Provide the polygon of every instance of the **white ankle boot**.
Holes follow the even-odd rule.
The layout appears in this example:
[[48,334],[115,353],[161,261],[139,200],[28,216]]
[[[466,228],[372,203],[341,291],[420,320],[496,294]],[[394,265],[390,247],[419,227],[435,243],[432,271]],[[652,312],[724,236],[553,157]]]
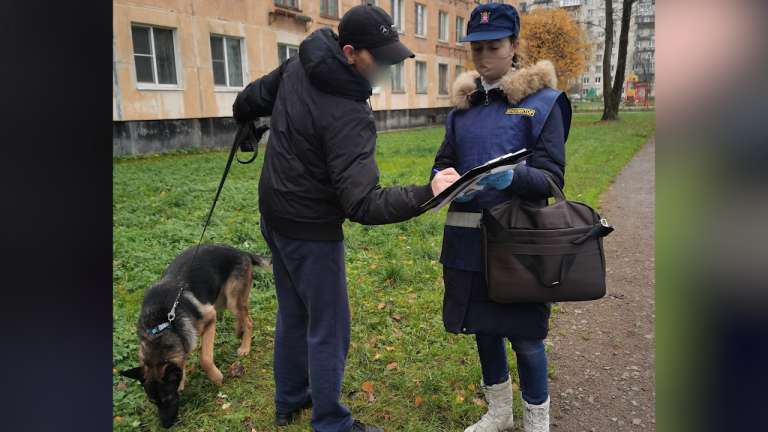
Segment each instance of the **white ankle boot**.
[[488,410],[478,422],[465,429],[465,432],[500,432],[511,431],[513,426],[513,396],[511,382],[509,376],[506,381],[502,383],[489,386],[481,385],[488,405]]
[[544,403],[537,405],[528,404],[524,399],[523,402],[523,416],[524,432],[549,432],[550,430],[549,408],[550,404],[550,399],[549,396]]

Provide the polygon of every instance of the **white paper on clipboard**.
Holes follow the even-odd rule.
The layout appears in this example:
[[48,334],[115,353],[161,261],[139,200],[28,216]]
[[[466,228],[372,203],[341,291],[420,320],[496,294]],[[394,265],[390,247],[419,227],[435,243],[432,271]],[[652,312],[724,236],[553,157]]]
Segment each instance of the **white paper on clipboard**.
[[532,153],[530,150],[523,149],[518,151],[500,156],[468,171],[455,182],[445,190],[422,205],[422,207],[436,211],[448,204],[461,194],[465,192],[470,192],[474,189],[483,188],[476,186],[478,182],[489,175],[515,168],[519,164],[524,163],[526,158]]

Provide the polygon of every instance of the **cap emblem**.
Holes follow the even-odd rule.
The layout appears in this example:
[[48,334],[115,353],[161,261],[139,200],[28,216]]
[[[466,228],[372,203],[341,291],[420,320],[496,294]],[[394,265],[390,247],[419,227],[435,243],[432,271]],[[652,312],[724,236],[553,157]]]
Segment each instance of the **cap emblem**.
[[382,24],[381,26],[380,24],[380,30],[382,34],[387,35],[393,34],[391,33],[395,31],[395,24],[391,25],[391,28],[386,26],[387,25]]
[[483,24],[487,24],[489,23],[490,11],[482,11],[480,15],[481,18],[480,23]]

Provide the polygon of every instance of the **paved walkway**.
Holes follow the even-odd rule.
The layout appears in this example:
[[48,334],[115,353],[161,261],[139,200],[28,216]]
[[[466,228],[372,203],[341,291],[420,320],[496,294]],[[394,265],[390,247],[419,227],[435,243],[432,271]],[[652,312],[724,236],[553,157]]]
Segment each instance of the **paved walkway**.
[[599,301],[562,303],[553,324],[548,341],[552,346],[549,356],[555,371],[551,384],[552,412],[552,431],[575,432],[655,431],[654,341],[654,202],[654,168],[655,140],[651,139],[629,163],[602,197],[602,215],[617,228],[604,242],[607,266],[607,296]]

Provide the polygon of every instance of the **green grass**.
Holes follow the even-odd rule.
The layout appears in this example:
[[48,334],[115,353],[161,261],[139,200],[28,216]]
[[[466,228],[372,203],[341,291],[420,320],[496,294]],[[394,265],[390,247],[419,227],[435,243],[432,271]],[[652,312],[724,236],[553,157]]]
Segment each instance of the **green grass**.
[[[345,223],[347,275],[352,316],[352,339],[343,391],[344,401],[358,418],[384,426],[389,431],[460,431],[484,412],[479,391],[480,372],[472,337],[445,333],[441,319],[442,291],[441,269],[438,260],[445,209],[401,224],[371,227]],[[113,166],[113,369],[119,370],[137,365],[135,326],[144,289],[154,283],[173,257],[196,241],[227,155],[216,152],[116,161]],[[221,388],[214,387],[199,369],[196,354],[192,355],[188,386],[182,396],[181,421],[175,431],[273,431],[273,383],[271,364],[276,302],[271,275],[256,272],[250,301],[255,327],[252,353],[243,360],[245,375],[227,379]],[[655,118],[652,112],[622,113],[622,121],[608,124],[598,123],[599,114],[575,115],[567,148],[567,193],[570,198],[597,206],[600,193],[653,132]],[[257,182],[263,157],[251,165],[234,165],[205,240],[227,243],[240,248],[264,253],[268,250],[258,230]],[[423,183],[428,176],[435,151],[442,141],[442,127],[380,134],[377,155],[383,185]],[[113,410],[115,430],[160,430],[154,410],[137,384],[128,383],[114,373]],[[224,313],[217,329],[215,361],[223,373],[236,359],[237,343],[230,314]],[[289,427],[286,432],[308,430],[308,412],[297,425]],[[365,381],[373,384],[375,399],[371,402],[361,388]],[[514,356],[510,356],[510,365],[516,382]]]

